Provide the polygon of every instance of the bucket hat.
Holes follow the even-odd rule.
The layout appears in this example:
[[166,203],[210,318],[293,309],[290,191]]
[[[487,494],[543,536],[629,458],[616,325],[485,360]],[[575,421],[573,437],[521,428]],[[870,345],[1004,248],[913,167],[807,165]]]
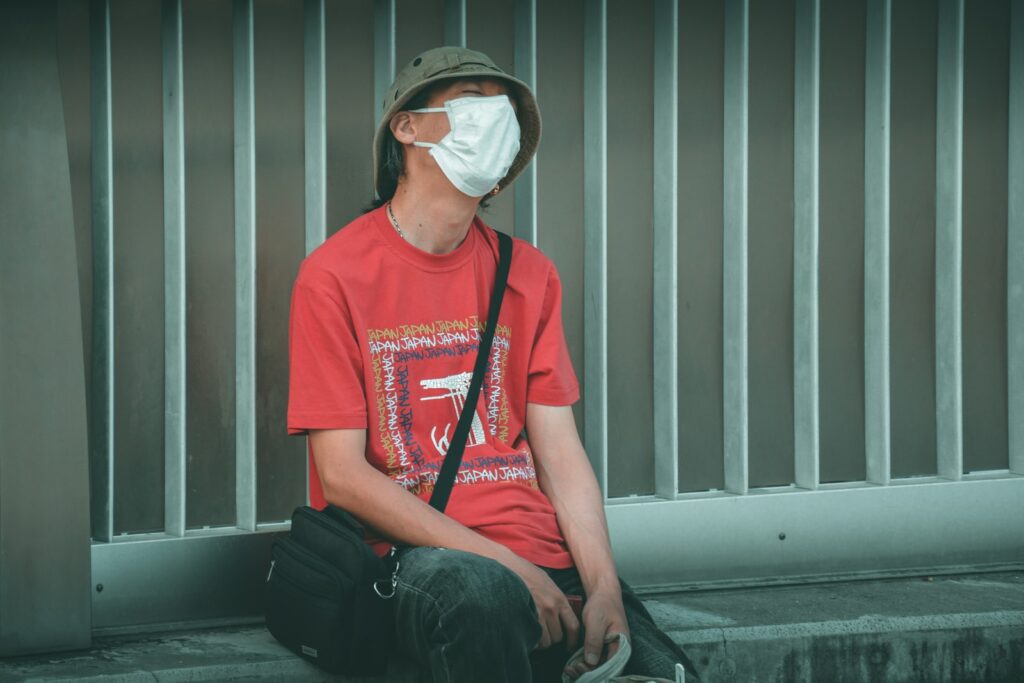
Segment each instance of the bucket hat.
[[388,90],[382,103],[382,115],[373,139],[373,158],[374,188],[381,197],[381,166],[384,145],[391,134],[389,126],[391,118],[419,93],[432,84],[445,79],[486,77],[504,81],[509,87],[517,102],[517,117],[521,132],[520,149],[508,172],[498,185],[499,191],[505,188],[526,166],[535,154],[541,131],[541,121],[535,97],[527,84],[503,71],[486,54],[466,48],[454,46],[444,46],[425,51],[414,58],[399,72]]

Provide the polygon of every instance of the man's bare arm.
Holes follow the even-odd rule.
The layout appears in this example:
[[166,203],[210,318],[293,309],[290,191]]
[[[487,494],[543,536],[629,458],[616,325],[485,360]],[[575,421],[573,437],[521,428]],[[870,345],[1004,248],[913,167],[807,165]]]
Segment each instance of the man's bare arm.
[[578,435],[571,406],[548,406],[530,403],[527,407],[526,426],[538,474],[539,484],[554,506],[560,527],[581,577],[587,596],[584,618],[588,664],[596,665],[604,647],[604,637],[616,632],[628,633],[618,577],[611,550],[602,496],[591,466]]
[[539,647],[546,647],[565,638],[574,645],[579,625],[565,597],[545,573],[504,546],[486,538],[433,508],[421,499],[403,489],[365,461],[366,429],[341,429],[337,430],[312,430],[308,433],[326,501],[344,509],[391,540],[415,546],[441,547],[474,553],[498,561],[523,579],[534,598],[543,632]]

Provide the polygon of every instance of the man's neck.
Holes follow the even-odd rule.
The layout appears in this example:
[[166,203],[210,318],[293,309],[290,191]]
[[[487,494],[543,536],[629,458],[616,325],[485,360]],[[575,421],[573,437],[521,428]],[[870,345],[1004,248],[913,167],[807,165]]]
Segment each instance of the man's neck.
[[439,255],[449,253],[457,248],[467,236],[480,199],[465,195],[453,187],[428,187],[424,184],[401,182],[392,200],[392,210],[404,236],[411,244],[426,252]]

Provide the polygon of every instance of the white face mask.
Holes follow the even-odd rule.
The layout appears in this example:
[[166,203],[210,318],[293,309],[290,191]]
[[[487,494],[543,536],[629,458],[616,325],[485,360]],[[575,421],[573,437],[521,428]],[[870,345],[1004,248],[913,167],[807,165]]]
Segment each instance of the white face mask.
[[464,194],[474,197],[479,197],[489,193],[508,172],[520,148],[520,130],[514,110],[506,94],[489,97],[464,97],[446,101],[443,107],[414,109],[416,113],[447,112],[451,131],[437,143],[414,141],[413,145],[427,148],[449,181]]

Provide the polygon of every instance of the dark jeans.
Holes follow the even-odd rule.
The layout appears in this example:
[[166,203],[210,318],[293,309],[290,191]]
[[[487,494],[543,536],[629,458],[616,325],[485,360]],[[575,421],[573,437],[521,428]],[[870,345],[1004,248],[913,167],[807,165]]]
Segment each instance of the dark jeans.
[[[413,548],[402,551],[396,599],[396,616],[399,646],[418,663],[424,679],[437,683],[495,681],[518,683],[560,681],[561,672],[570,654],[561,642],[545,650],[533,650],[542,635],[533,599],[522,579],[496,561],[465,552],[436,548]],[[687,665],[688,682],[694,671],[685,654],[657,626],[637,596],[622,583],[623,602],[631,634],[632,655],[624,672],[673,679],[676,661]],[[585,594],[576,569],[545,570],[565,594]]]

